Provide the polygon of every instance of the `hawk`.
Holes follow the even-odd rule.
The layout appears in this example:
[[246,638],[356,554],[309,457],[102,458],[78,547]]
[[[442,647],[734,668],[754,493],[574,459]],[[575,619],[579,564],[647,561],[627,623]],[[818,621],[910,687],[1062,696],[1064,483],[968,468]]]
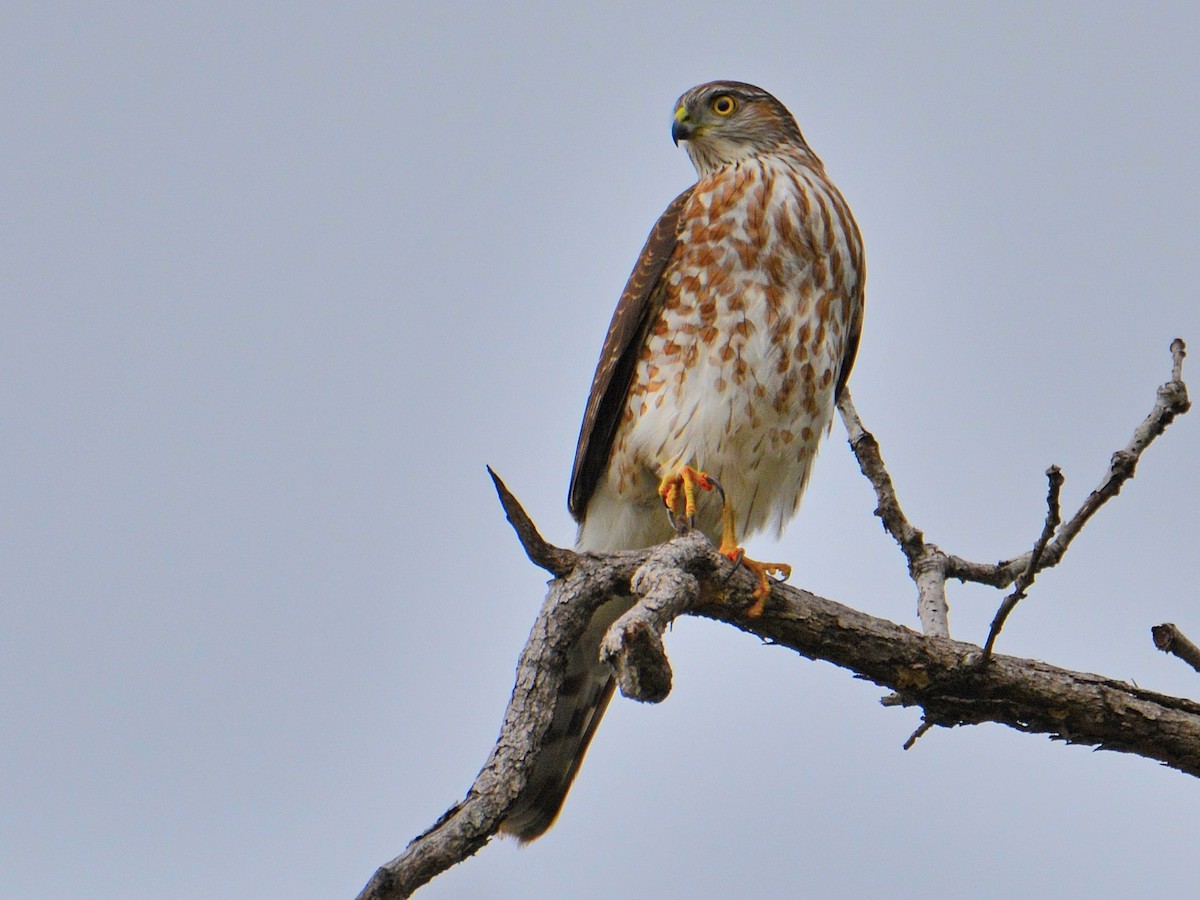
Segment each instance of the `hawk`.
[[[671,202],[650,233],[614,313],[593,381],[578,441],[568,505],[579,524],[577,548],[588,552],[644,548],[669,539],[682,518],[720,542],[720,550],[757,573],[761,581],[752,615],[760,612],[769,589],[768,572],[787,572],[789,567],[743,560],[739,539],[768,528],[780,533],[799,505],[820,440],[831,424],[833,409],[854,362],[862,321],[865,270],[861,237],[849,207],[806,142],[794,118],[774,96],[750,84],[721,80],[687,90],[675,105],[671,137],[684,143],[699,180]],[[613,598],[596,612],[584,636],[569,654],[564,682],[542,750],[502,829],[525,843],[545,833],[557,816],[615,686],[612,673],[597,655],[604,631],[631,605],[628,598]]]

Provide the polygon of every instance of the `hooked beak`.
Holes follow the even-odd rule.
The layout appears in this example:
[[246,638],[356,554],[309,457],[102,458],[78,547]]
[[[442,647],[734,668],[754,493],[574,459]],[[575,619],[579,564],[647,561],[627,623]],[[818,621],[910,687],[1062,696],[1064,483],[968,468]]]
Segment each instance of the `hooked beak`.
[[695,122],[692,120],[686,107],[681,105],[675,112],[671,130],[671,135],[674,143],[677,147],[681,140],[685,141],[691,139],[697,130]]

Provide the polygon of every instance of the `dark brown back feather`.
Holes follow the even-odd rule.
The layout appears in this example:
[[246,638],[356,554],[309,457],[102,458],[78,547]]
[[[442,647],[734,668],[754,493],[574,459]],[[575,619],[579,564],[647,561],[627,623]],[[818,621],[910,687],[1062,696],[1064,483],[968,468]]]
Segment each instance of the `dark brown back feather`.
[[621,418],[646,333],[657,311],[658,299],[656,288],[676,246],[681,213],[693,190],[689,188],[672,201],[652,229],[623,291],[608,330],[593,381],[579,436],[568,498],[569,510],[577,521],[582,521],[590,498],[608,463],[616,431]]
[[852,303],[852,307],[856,313],[850,323],[835,389],[834,403],[839,399],[847,382],[855,361],[861,336],[864,305],[862,275],[860,275],[859,283],[854,290],[857,295],[857,303]]
[[861,336],[865,307],[865,288],[866,270],[865,261],[862,255],[862,238],[856,221],[840,193],[830,184],[835,198],[839,217],[843,226],[851,235],[853,239],[849,241],[849,247],[853,269],[857,274],[857,280],[850,292],[850,320],[847,324],[847,335],[836,383],[834,397],[835,405],[839,399],[847,382],[855,361]]

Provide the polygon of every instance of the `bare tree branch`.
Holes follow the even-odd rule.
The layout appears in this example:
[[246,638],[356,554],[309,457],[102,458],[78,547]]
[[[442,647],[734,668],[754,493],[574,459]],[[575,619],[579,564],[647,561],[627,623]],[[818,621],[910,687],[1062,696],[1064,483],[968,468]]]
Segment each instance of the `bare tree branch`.
[[912,749],[915,745],[917,741],[936,726],[932,721],[923,720],[921,725],[915,730],[901,747],[906,751]]
[[[1183,339],[1175,338],[1170,347],[1172,359],[1172,379],[1158,389],[1154,406],[1143,422],[1139,424],[1126,447],[1113,453],[1108,469],[1097,488],[1087,497],[1079,509],[1046,547],[1035,567],[1039,571],[1055,566],[1061,561],[1073,539],[1096,511],[1106,502],[1117,495],[1126,481],[1133,477],[1137,463],[1145,450],[1176,418],[1191,409],[1186,386],[1182,380],[1182,362],[1187,353]],[[979,564],[950,555],[947,573],[948,577],[1004,588],[1010,585],[1029,565],[1031,553],[994,564]]]
[[838,400],[838,408],[848,433],[848,440],[863,473],[875,489],[878,504],[874,514],[880,518],[885,529],[896,541],[910,562],[919,557],[924,549],[924,535],[909,522],[900,506],[892,480],[883,462],[878,441],[863,425],[855,408],[848,388],[843,388]]
[[488,465],[487,470],[496,490],[507,519],[514,529],[529,559],[540,567],[559,577],[567,575],[575,566],[579,557],[575,552],[554,546],[546,542],[524,509],[492,468]]
[[[601,650],[617,672],[623,694],[646,701],[659,701],[669,693],[672,675],[660,636],[679,614],[694,614],[720,620],[810,658],[829,661],[892,691],[882,704],[921,707],[924,720],[905,745],[906,749],[933,727],[995,722],[1067,742],[1144,756],[1194,776],[1200,776],[1200,703],[1150,692],[1121,681],[1059,668],[1037,661],[988,653],[974,646],[947,638],[945,584],[947,576],[1005,587],[1016,581],[1014,605],[1040,570],[1056,564],[1082,526],[1131,477],[1142,452],[1189,404],[1181,373],[1185,347],[1179,339],[1172,344],[1172,380],[1159,389],[1155,406],[1124,449],[1115,454],[1103,481],[1056,536],[1061,473],[1051,469],[1046,523],[1031,552],[988,567],[946,555],[905,518],[874,438],[863,427],[846,392],[839,403],[856,457],[878,495],[877,515],[904,552],[917,587],[924,635],[790,586],[774,583],[762,616],[747,618],[757,580],[743,569],[734,570],[699,531],[643,551],[604,554],[578,553],[547,544],[523,509],[495,474],[491,473],[504,509],[530,559],[556,575],[520,660],[517,677],[498,740],[468,794],[375,874],[359,896],[364,900],[405,898],[439,873],[474,854],[492,839],[523,787],[545,740],[564,677],[567,650],[579,640],[597,607],[620,595],[640,598],[606,633]],[[1170,625],[1153,629],[1160,647],[1197,663],[1200,651]]]
[[525,783],[530,765],[544,742],[557,696],[561,693],[567,650],[580,639],[595,609],[615,595],[628,594],[634,569],[648,554],[610,554],[604,557],[573,553],[544,543],[520,505],[493,473],[505,509],[531,559],[553,560],[571,558],[572,568],[553,582],[519,661],[515,687],[505,715],[499,739],[463,801],[448,810],[430,829],[413,840],[402,854],[378,870],[359,896],[376,899],[406,897],[437,874],[474,854],[490,840]]
[[[1182,380],[1182,364],[1187,351],[1183,339],[1175,338],[1170,347],[1172,363],[1171,380],[1158,389],[1152,410],[1137,428],[1126,447],[1114,453],[1100,485],[1087,497],[1079,509],[1048,543],[1039,538],[1033,551],[993,564],[976,563],[942,551],[936,544],[926,542],[924,534],[904,516],[892,481],[883,462],[878,442],[862,425],[847,389],[837,403],[849,436],[849,442],[862,471],[877,492],[876,514],[905,554],[911,576],[918,589],[918,611],[925,633],[938,636],[949,636],[945,580],[949,578],[989,585],[1003,590],[1024,576],[1030,580],[1011,594],[1019,600],[1038,572],[1059,564],[1075,536],[1102,505],[1117,495],[1126,481],[1132,477],[1142,453],[1180,415],[1191,409],[1186,387]],[[998,614],[1000,628],[1014,604],[1007,601]],[[993,644],[999,631],[994,620],[988,645]],[[1052,489],[1057,504],[1057,491]]]
[[360,895],[361,900],[390,900],[407,896],[442,871],[476,853],[495,833],[524,784],[527,772],[544,739],[565,665],[565,648],[580,635],[592,611],[616,593],[631,592],[635,583],[649,593],[611,629],[604,642],[605,654],[630,673],[622,682],[638,699],[661,700],[671,672],[660,640],[646,641],[647,632],[660,636],[681,611],[720,620],[810,658],[830,661],[895,692],[888,705],[922,706],[925,724],[914,738],[931,727],[996,722],[1068,742],[1145,756],[1200,777],[1200,703],[1150,692],[1120,681],[1062,669],[1038,661],[995,655],[986,670],[978,667],[979,647],[943,638],[932,638],[787,585],[774,584],[763,615],[749,619],[742,612],[753,604],[754,577],[741,570],[726,582],[727,564],[702,534],[694,531],[660,547],[634,553],[581,555],[572,573],[553,582],[522,657],[515,686],[497,743],[466,797],[411,843],[405,852],[379,869]]
[[1200,672],[1200,648],[1185,636],[1174,624],[1165,623],[1155,626],[1151,629],[1154,642],[1157,648],[1178,657]]
[[1038,567],[1046,546],[1061,522],[1060,501],[1061,489],[1065,479],[1059,466],[1053,465],[1046,472],[1049,484],[1047,500],[1047,513],[1043,529],[1030,554],[1029,561],[1025,569],[1017,579],[1014,589],[1004,600],[993,619],[980,661],[981,666],[986,665],[992,654],[995,642],[1007,618],[1019,601],[1026,596],[1026,591],[1036,578]]
[[878,441],[864,427],[853,404],[848,388],[843,388],[838,400],[838,407],[848,434],[849,442],[862,471],[875,489],[877,500],[875,515],[880,518],[886,531],[894,538],[906,557],[910,575],[918,587],[918,614],[925,634],[942,637],[949,637],[948,608],[945,592],[947,558],[937,546],[925,542],[924,534],[911,524],[901,509],[892,480],[883,462]]

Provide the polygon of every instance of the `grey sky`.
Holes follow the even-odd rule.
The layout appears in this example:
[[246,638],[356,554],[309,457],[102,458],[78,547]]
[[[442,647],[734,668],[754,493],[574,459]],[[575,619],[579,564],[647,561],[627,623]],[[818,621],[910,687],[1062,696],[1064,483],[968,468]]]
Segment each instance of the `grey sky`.
[[[776,4],[687,3],[576,11],[559,5],[8,4],[1,13],[0,288],[0,897],[346,897],[466,790],[492,743],[546,578],[524,559],[492,495],[483,465],[496,467],[552,540],[573,540],[564,499],[577,429],[605,324],[649,226],[693,173],[668,136],[671,101],[687,87],[716,77],[757,82],[786,103],[857,214],[868,256],[867,327],[851,386],[915,523],[947,550],[987,561],[1024,550],[1040,528],[1046,465],[1064,466],[1066,505],[1077,505],[1151,404],[1177,334],[1200,348],[1198,305],[1200,13],[1192,3],[1103,10],[1094,4],[839,4],[837,12]],[[1145,760],[1064,747],[997,727],[934,732],[903,753],[917,714],[879,707],[879,689],[711,623],[684,620],[667,636],[677,685],[664,705],[613,704],[557,827],[527,850],[499,841],[429,886],[426,897],[1183,895],[1193,888],[1197,782]],[[1136,478],[1014,614],[997,649],[1196,696],[1197,678],[1152,648],[1148,627],[1169,620],[1200,636],[1195,573],[1200,457],[1194,413],[1147,454]],[[915,595],[836,425],[800,514],[778,547],[759,539],[757,556],[794,562],[796,584],[913,626]],[[1000,596],[960,587],[951,596],[954,636],[979,642]]]

